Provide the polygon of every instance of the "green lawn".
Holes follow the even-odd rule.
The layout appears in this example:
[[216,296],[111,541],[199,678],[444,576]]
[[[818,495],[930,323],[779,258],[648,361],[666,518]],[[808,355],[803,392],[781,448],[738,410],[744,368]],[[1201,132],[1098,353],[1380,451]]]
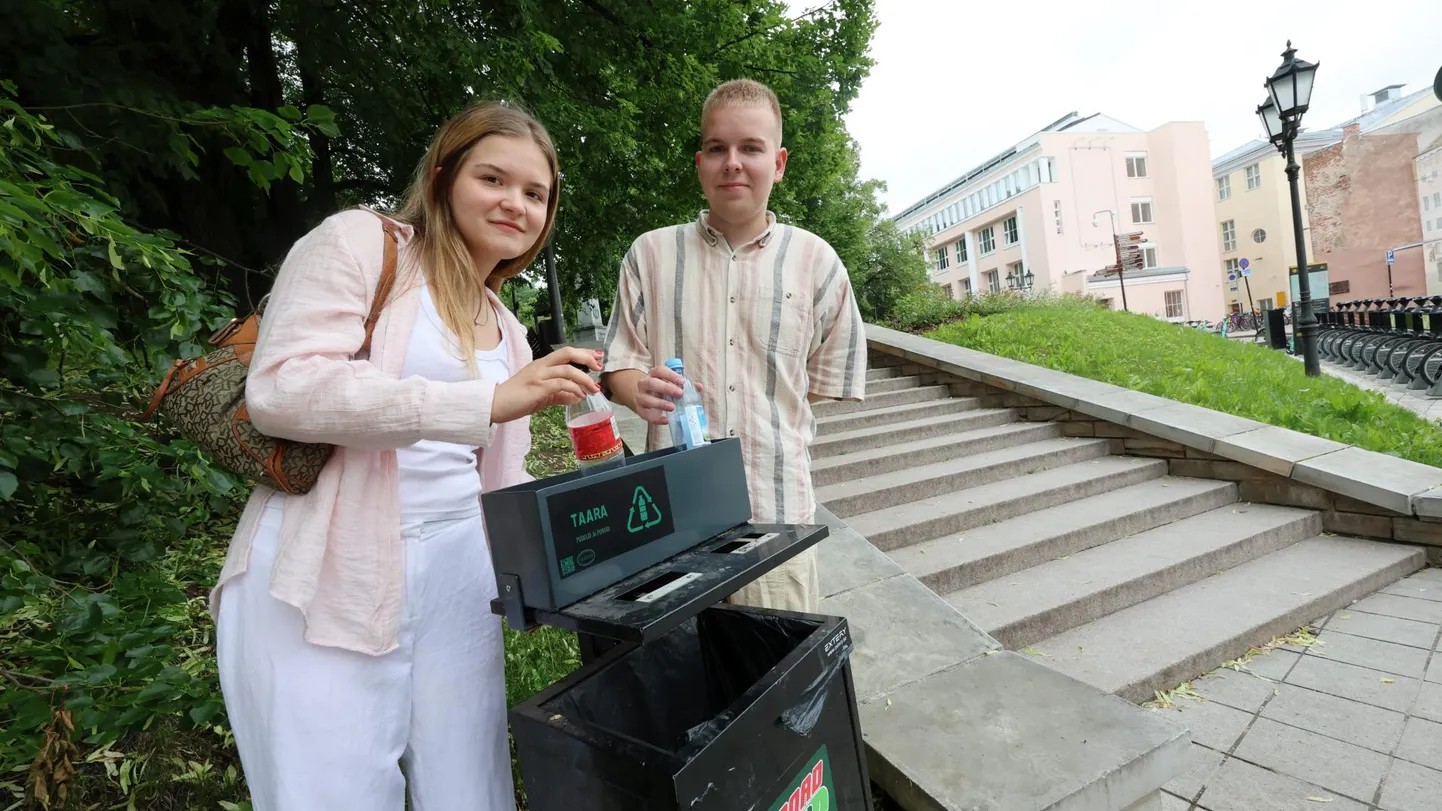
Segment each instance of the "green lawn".
[[1147,316],[1077,307],[1071,301],[1060,306],[1044,303],[947,324],[926,334],[934,339],[1221,411],[1442,468],[1442,427],[1386,400],[1379,395],[1330,376],[1306,378],[1301,363],[1277,351],[1166,323]]

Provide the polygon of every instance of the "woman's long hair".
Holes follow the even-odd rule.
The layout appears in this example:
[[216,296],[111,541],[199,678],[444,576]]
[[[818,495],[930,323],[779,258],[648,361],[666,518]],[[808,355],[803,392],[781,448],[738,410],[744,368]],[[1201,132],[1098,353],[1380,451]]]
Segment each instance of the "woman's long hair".
[[[417,256],[437,310],[446,326],[459,338],[461,357],[474,367],[476,337],[475,324],[488,286],[499,295],[502,283],[525,270],[542,250],[553,226],[559,198],[559,174],[557,157],[550,135],[534,117],[518,108],[495,102],[483,102],[468,107],[447,121],[438,131],[419,166],[402,208],[396,214],[396,218],[414,227]],[[454,179],[474,144],[491,134],[531,140],[540,148],[550,166],[551,184],[545,223],[534,245],[523,255],[501,261],[483,283],[451,213],[449,196]]]

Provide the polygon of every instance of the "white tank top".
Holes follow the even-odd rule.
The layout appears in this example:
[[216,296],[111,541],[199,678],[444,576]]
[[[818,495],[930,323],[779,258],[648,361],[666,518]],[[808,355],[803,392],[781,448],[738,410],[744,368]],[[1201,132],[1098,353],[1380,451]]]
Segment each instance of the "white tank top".
[[[423,440],[397,451],[401,518],[403,524],[447,514],[478,509],[482,481],[477,465],[477,449],[460,444],[428,440]],[[441,319],[427,286],[422,286],[419,312],[409,340],[401,373],[402,378],[416,376],[439,382],[459,382],[472,379],[471,371],[460,357],[458,340]],[[474,353],[480,378],[502,382],[511,376],[504,336],[496,348]]]

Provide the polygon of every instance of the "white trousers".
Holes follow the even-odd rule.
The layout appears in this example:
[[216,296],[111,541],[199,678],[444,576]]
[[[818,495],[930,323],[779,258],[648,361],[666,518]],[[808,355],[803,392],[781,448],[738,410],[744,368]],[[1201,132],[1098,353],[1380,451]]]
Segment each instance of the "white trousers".
[[254,542],[247,572],[224,586],[218,619],[217,648],[221,686],[255,811],[405,811],[407,789],[414,811],[515,811],[507,733],[501,624],[488,607],[496,588],[480,514],[404,526],[405,594],[398,649],[381,657],[305,643],[300,611],[270,596],[268,586],[283,512],[267,508]]

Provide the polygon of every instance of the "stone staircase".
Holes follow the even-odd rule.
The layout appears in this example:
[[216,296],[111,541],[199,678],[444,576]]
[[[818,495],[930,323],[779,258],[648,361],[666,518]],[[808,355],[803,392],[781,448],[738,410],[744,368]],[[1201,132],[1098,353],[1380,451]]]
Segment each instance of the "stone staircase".
[[1396,581],[1424,564],[1423,552],[1414,547],[1323,533],[1322,515],[1313,510],[1240,501],[1237,482],[1171,476],[1167,459],[1117,455],[1119,440],[1066,436],[1059,422],[1024,421],[1018,408],[985,408],[981,399],[958,395],[935,374],[919,375],[898,356],[873,355],[865,403],[826,403],[816,406],[817,438],[811,449],[818,501],[1008,649],[1022,651],[1047,666],[1130,701],[1143,701],[1248,650]]

